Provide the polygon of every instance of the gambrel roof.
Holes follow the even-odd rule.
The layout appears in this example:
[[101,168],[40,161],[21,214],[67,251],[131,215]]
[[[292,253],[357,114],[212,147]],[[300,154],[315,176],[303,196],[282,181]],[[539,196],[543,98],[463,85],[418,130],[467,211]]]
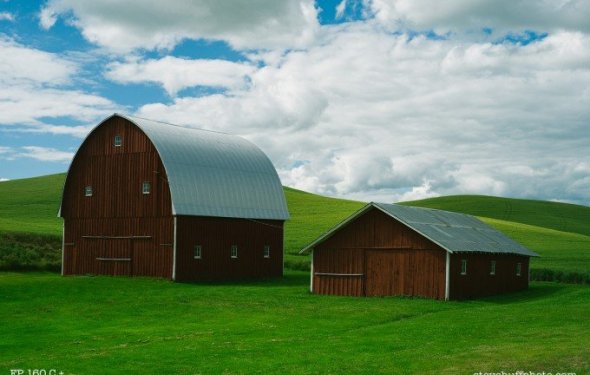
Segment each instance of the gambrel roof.
[[434,209],[405,206],[396,204],[376,203],[371,202],[367,205],[321,236],[303,249],[300,253],[307,253],[320,243],[327,239],[350,222],[372,208],[377,209],[435,243],[450,253],[468,252],[481,253],[514,254],[528,256],[539,256],[536,253],[523,246],[471,215]]
[[289,214],[281,183],[274,166],[266,155],[254,144],[240,137],[228,134],[180,126],[128,115],[114,114],[96,127],[100,127],[103,123],[116,116],[126,119],[141,129],[154,145],[163,163],[168,179],[172,202],[172,213],[178,215],[283,220],[289,219]]

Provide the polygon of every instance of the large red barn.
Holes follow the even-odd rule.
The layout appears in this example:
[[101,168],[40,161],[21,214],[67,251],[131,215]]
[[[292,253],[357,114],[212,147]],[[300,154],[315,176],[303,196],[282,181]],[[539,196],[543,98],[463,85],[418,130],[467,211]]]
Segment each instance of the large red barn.
[[259,148],[242,138],[226,134],[178,126],[131,116],[116,114],[106,119],[90,132],[75,155],[67,175],[59,214],[64,220],[62,274],[89,274],[163,277],[179,281],[202,280],[221,280],[281,276],[283,272],[283,225],[288,216],[287,205],[279,178],[271,162]]

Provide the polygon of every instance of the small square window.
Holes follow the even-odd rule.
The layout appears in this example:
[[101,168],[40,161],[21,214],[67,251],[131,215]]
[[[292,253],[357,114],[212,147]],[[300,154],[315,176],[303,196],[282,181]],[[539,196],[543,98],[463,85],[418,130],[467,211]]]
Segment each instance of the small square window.
[[265,245],[264,248],[264,258],[270,258],[270,247],[269,245]]
[[194,259],[201,259],[202,255],[202,246],[200,245],[195,245],[193,249],[193,253]]
[[120,147],[122,144],[122,137],[119,135],[115,135],[114,140],[114,146],[116,147]]
[[496,261],[494,260],[492,260],[490,266],[490,275],[495,275],[496,273]]
[[149,182],[143,182],[142,187],[142,193],[145,194],[150,194],[151,190],[151,186]]
[[466,275],[467,273],[467,260],[463,259],[461,261],[461,275]]
[[237,258],[238,256],[238,250],[237,245],[232,245],[231,248],[231,258]]
[[85,196],[87,197],[91,197],[93,194],[93,190],[92,186],[86,186],[84,192],[85,192]]
[[517,263],[516,266],[516,274],[517,276],[521,276],[522,266],[522,264],[521,263]]

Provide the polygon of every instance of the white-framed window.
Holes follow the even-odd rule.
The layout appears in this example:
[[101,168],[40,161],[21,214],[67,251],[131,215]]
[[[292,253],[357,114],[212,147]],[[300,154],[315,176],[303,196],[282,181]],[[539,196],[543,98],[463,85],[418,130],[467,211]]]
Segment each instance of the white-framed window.
[[119,147],[122,146],[122,137],[119,135],[115,135],[114,138],[113,143],[115,147]]
[[85,196],[87,197],[91,197],[93,194],[93,190],[92,186],[88,185],[89,186],[85,186],[84,193]]
[[193,249],[193,255],[194,259],[201,259],[202,257],[202,246],[200,245],[195,245]]
[[466,275],[467,273],[467,261],[466,259],[462,259],[461,262],[461,275]]
[[142,185],[142,193],[145,194],[150,194],[151,190],[151,184],[149,183],[150,182],[144,181]]
[[521,276],[522,270],[522,265],[520,262],[516,264],[516,276]]
[[238,249],[237,245],[232,245],[231,248],[231,258],[237,258],[238,256]]
[[270,247],[269,245],[265,245],[264,248],[263,252],[264,258],[270,258]]
[[496,273],[496,261],[494,260],[492,260],[490,266],[490,275],[495,275]]

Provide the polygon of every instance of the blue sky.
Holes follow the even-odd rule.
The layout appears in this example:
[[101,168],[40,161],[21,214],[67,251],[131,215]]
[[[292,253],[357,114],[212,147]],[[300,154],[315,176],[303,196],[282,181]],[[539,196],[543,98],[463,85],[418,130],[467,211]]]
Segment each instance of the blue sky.
[[191,126],[241,134],[259,145],[272,159],[285,185],[323,194],[370,200],[393,201],[451,194],[485,194],[544,199],[590,204],[590,91],[590,1],[575,0],[561,2],[453,0],[442,3],[432,0],[329,1],[213,0],[127,1],[120,4],[101,0],[0,1],[0,179],[14,179],[66,171],[74,153],[91,127],[116,111]]

